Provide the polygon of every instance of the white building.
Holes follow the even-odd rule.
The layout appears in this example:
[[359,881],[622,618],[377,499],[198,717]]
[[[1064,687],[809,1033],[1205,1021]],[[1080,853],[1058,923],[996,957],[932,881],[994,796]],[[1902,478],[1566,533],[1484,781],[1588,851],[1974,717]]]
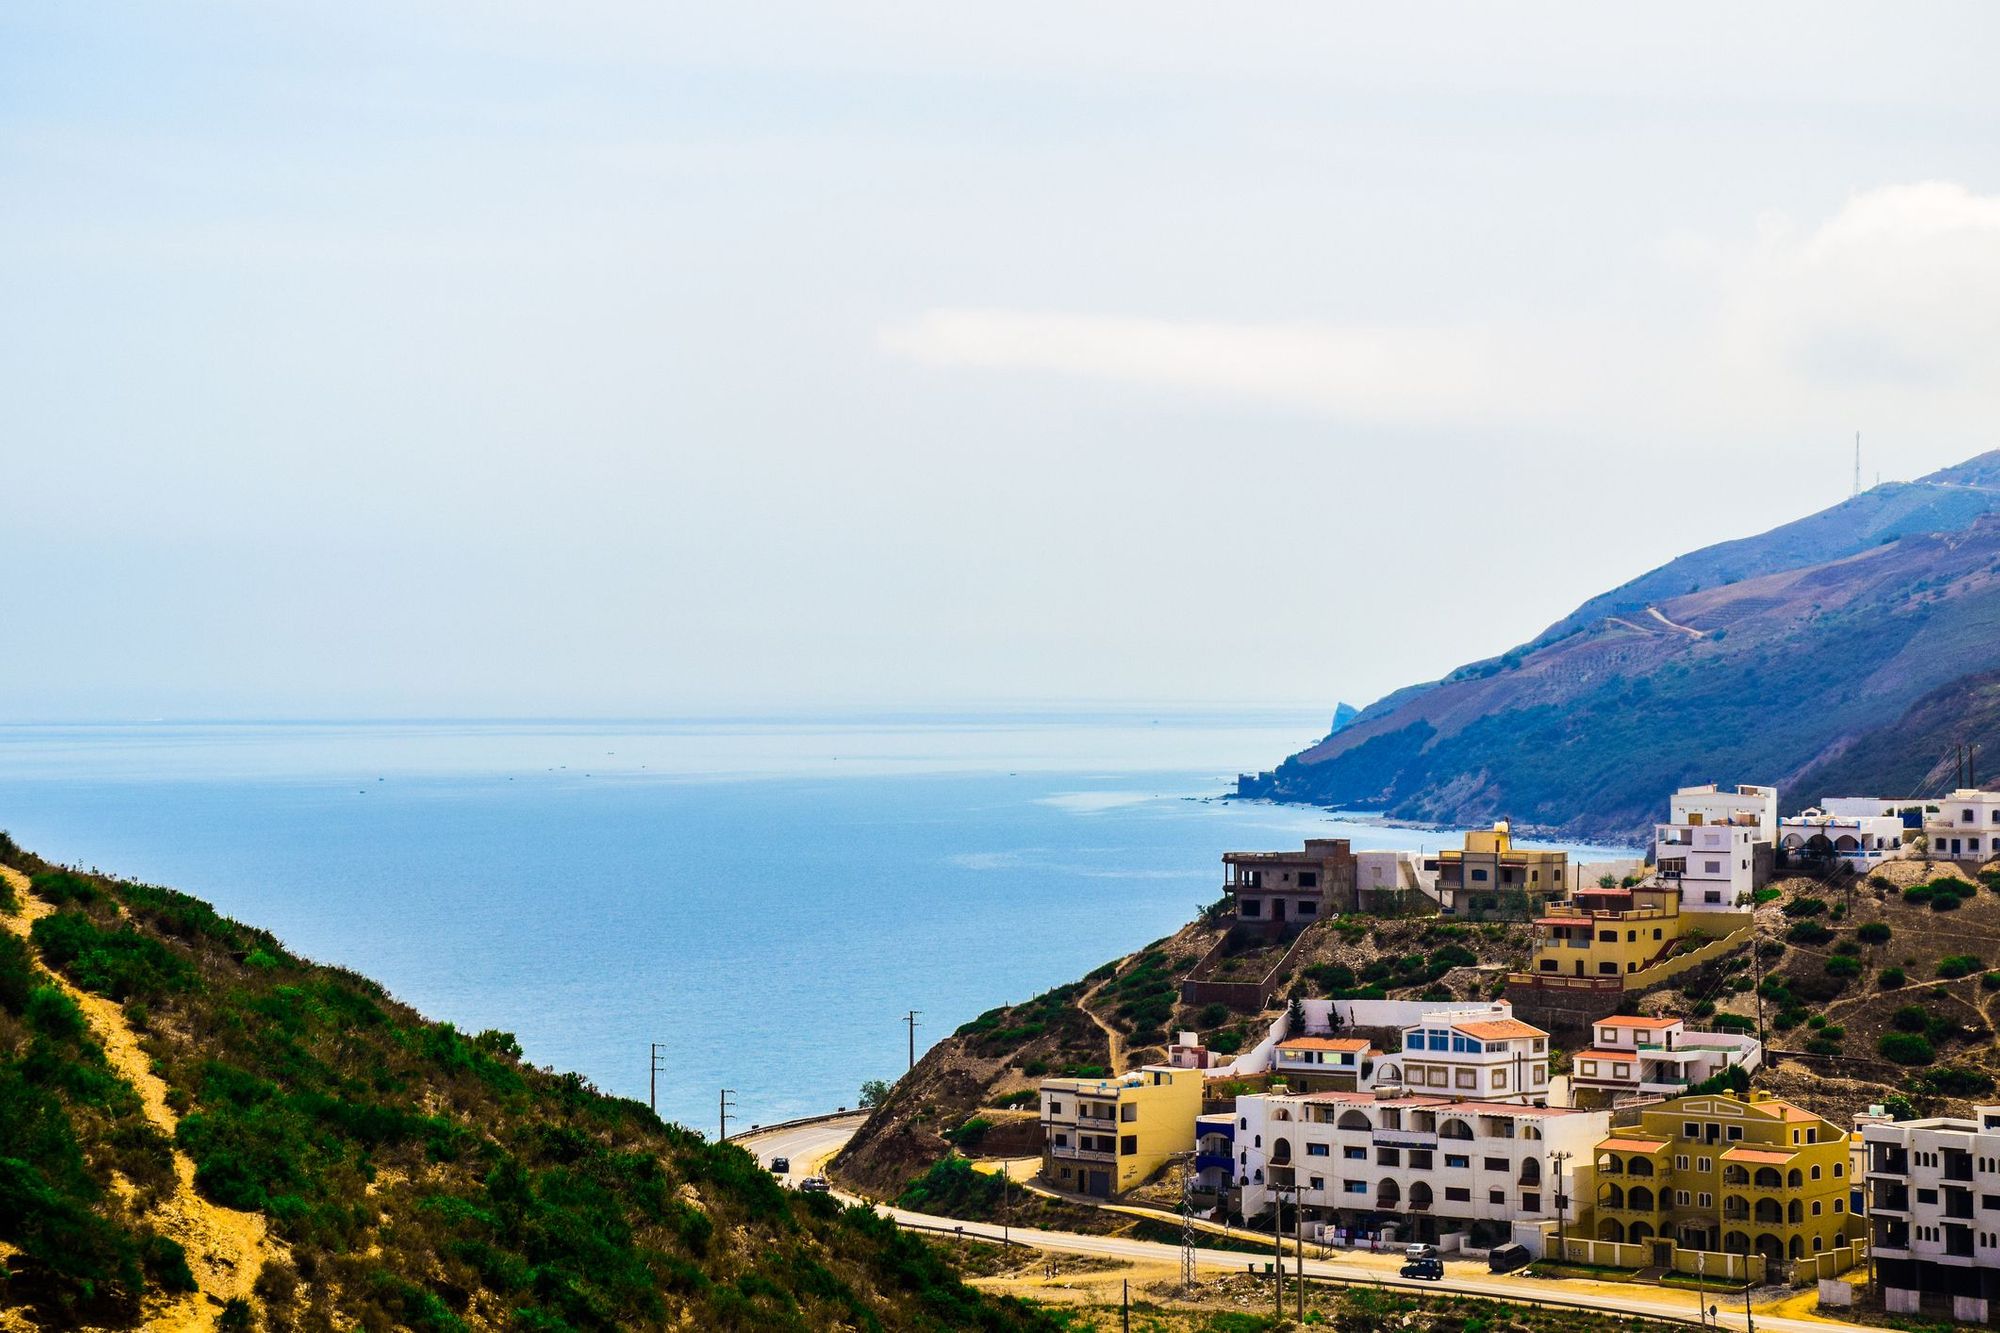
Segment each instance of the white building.
[[1295,1091],[1343,1090],[1359,1091],[1373,1086],[1375,1067],[1379,1054],[1367,1039],[1312,1036],[1281,1039],[1276,1046],[1271,1067]]
[[1924,827],[1932,857],[1977,864],[2000,856],[2000,791],[1969,788],[1957,790],[1935,802],[1937,809],[1926,814]]
[[1414,851],[1373,849],[1354,852],[1357,908],[1364,913],[1385,913],[1393,909],[1403,911],[1431,909],[1438,903],[1438,871],[1435,859],[1428,860]]
[[1858,873],[1871,871],[1885,861],[1902,855],[1903,822],[1899,814],[1874,814],[1836,813],[1824,806],[1780,819],[1778,846],[1779,853],[1787,867],[1837,862]]
[[1758,844],[1764,844],[1762,855],[1768,858],[1778,836],[1778,793],[1774,787],[1742,785],[1730,790],[1707,784],[1678,790],[1670,799],[1670,821],[1655,827],[1655,861],[1658,877],[1681,888],[1683,911],[1736,910],[1769,870],[1760,866]]
[[1677,1096],[1733,1066],[1753,1072],[1762,1061],[1762,1046],[1753,1035],[1688,1031],[1681,1019],[1618,1015],[1598,1020],[1592,1026],[1592,1045],[1572,1058],[1571,1087],[1575,1094],[1591,1093],[1612,1103],[1641,1096]]
[[2000,1105],[1976,1106],[1973,1119],[1938,1118],[1863,1126],[1874,1264],[1886,1308],[1893,1313],[1916,1314],[1923,1299],[1950,1303],[1952,1318],[1961,1323],[1986,1323],[2000,1303]]
[[[1365,1093],[1322,1093],[1239,1097],[1231,1143],[1242,1212],[1250,1217],[1271,1207],[1274,1187],[1298,1187],[1304,1234],[1325,1241],[1365,1237],[1434,1240],[1465,1232],[1476,1246],[1515,1238],[1539,1252],[1540,1222],[1557,1218],[1556,1162],[1550,1154],[1568,1152],[1562,1191],[1567,1200],[1587,1196],[1595,1144],[1609,1132],[1609,1111],[1582,1111],[1420,1095],[1382,1097]],[[1580,1189],[1568,1173],[1581,1164],[1587,1183]]]
[[1375,1088],[1401,1086],[1411,1091],[1497,1102],[1544,1103],[1549,1091],[1549,1033],[1513,1017],[1494,1017],[1487,1009],[1435,1011],[1403,1030],[1403,1052],[1377,1057],[1372,1081]]

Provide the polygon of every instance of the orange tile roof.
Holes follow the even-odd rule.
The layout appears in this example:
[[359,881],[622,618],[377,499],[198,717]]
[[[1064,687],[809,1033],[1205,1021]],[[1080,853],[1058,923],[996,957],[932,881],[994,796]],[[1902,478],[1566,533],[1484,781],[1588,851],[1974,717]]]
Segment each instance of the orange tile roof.
[[1534,924],[1541,926],[1589,926],[1593,924],[1593,920],[1588,917],[1565,917],[1552,916],[1536,918]]
[[1635,1062],[1638,1058],[1639,1053],[1633,1050],[1601,1049],[1591,1049],[1576,1053],[1574,1059],[1611,1059],[1629,1063]]
[[1527,1037],[1545,1037],[1550,1035],[1544,1030],[1519,1020],[1511,1019],[1457,1023],[1452,1025],[1455,1030],[1480,1039],[1497,1039]]
[[1278,1043],[1279,1050],[1294,1049],[1358,1051],[1364,1051],[1370,1048],[1369,1040],[1358,1038],[1303,1037],[1283,1040]]
[[1616,1015],[1597,1021],[1596,1026],[1623,1026],[1641,1029],[1658,1030],[1678,1025],[1682,1020],[1673,1018]]
[[1662,1151],[1668,1146],[1668,1142],[1625,1137],[1618,1137],[1602,1141],[1597,1145],[1599,1150],[1605,1150],[1623,1152],[1634,1152],[1650,1154]]
[[1722,1160],[1777,1165],[1788,1162],[1794,1154],[1785,1151],[1763,1150],[1739,1147],[1726,1150],[1722,1155]]

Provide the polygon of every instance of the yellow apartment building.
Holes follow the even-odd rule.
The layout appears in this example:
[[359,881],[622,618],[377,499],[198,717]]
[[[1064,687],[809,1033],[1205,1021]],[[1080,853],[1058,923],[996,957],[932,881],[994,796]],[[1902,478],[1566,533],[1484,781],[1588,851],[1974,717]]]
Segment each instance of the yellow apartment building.
[[1641,886],[1633,888],[1590,888],[1577,890],[1568,900],[1555,904],[1535,920],[1537,930],[1531,972],[1535,977],[1618,977],[1635,973],[1664,956],[1682,936],[1681,894],[1677,886]]
[[1677,1251],[1764,1256],[1769,1278],[1780,1277],[1784,1261],[1813,1258],[1865,1236],[1865,1219],[1849,1215],[1849,1133],[1832,1121],[1765,1093],[1752,1092],[1746,1100],[1729,1094],[1679,1097],[1640,1109],[1635,1126],[1617,1127],[1596,1147],[1594,1198],[1578,1198],[1585,1237],[1643,1248],[1645,1262],[1674,1267]]
[[1165,1066],[1148,1066],[1105,1079],[1055,1078],[1041,1082],[1040,1117],[1044,1133],[1043,1176],[1052,1185],[1100,1198],[1122,1193],[1150,1178],[1177,1154],[1194,1149],[1195,1122],[1202,1109],[1203,1071]]
[[1564,851],[1517,848],[1513,845],[1510,822],[1501,820],[1489,831],[1469,831],[1462,849],[1444,849],[1437,854],[1437,888],[1441,914],[1462,919],[1524,919],[1534,916],[1550,899],[1561,896],[1566,887],[1567,855]]

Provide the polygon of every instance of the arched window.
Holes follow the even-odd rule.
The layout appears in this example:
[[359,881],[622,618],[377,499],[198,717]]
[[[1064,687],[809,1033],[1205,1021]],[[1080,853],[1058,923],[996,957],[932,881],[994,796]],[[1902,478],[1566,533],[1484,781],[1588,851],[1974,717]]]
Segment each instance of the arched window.
[[1471,1140],[1474,1136],[1472,1129],[1462,1120],[1453,1118],[1444,1120],[1440,1128],[1439,1133],[1441,1139],[1464,1140]]
[[1351,1109],[1342,1113],[1337,1123],[1337,1127],[1344,1130],[1367,1130],[1372,1127],[1368,1117],[1358,1110]]

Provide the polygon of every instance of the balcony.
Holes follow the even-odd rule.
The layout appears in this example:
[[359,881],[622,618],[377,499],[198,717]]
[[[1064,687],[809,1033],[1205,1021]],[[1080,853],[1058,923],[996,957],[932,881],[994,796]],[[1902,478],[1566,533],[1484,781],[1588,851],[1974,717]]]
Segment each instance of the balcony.
[[1195,1168],[1198,1173],[1210,1170],[1220,1170],[1233,1173],[1235,1166],[1235,1162],[1232,1156],[1227,1152],[1211,1153],[1197,1153],[1195,1160]]
[[1114,1150],[1085,1149],[1074,1146],[1058,1146],[1051,1144],[1047,1150],[1052,1157],[1068,1160],[1099,1162],[1115,1162],[1117,1154]]
[[1908,1214],[1909,1210],[1908,1188],[1898,1185],[1894,1186],[1878,1183],[1873,1186],[1873,1197],[1870,1210],[1876,1213],[1892,1212]]

